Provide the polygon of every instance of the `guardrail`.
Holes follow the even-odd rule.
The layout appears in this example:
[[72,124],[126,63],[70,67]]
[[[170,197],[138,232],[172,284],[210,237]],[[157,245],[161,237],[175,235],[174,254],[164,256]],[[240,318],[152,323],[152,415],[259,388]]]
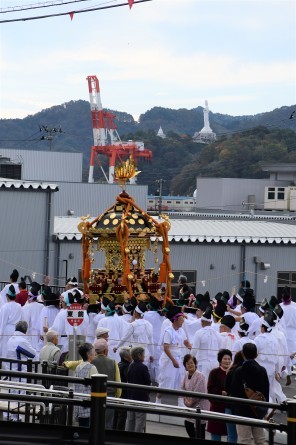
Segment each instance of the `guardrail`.
[[[35,392],[40,394],[8,394],[1,393],[0,398],[22,402],[48,405],[50,403],[68,407],[67,420],[67,425],[72,425],[73,410],[74,406],[78,405],[91,408],[90,413],[89,445],[105,445],[105,417],[106,403],[108,408],[143,412],[178,417],[190,417],[196,420],[197,428],[201,419],[222,421],[266,428],[269,432],[269,444],[273,445],[273,432],[277,430],[287,432],[288,445],[296,445],[296,401],[291,400],[284,404],[277,404],[230,397],[176,390],[133,384],[107,381],[107,375],[96,374],[89,379],[48,374],[38,374],[27,372],[0,370],[0,375],[9,378],[20,378],[39,381],[56,381],[69,384],[78,383],[91,386],[91,395],[78,394],[69,389],[69,391],[59,391],[36,388]],[[217,400],[231,404],[263,406],[287,412],[287,424],[272,423],[264,420],[251,419],[233,415],[210,412],[168,405],[157,405],[147,402],[139,402],[130,400],[107,397],[107,387],[118,387],[142,390],[152,392],[156,392],[178,396],[187,396]],[[33,391],[30,386],[27,391]]]

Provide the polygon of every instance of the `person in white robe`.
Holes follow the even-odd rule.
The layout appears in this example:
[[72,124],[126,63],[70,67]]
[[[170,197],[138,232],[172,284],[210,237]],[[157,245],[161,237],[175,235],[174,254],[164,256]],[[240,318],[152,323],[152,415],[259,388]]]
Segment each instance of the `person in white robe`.
[[128,323],[125,333],[122,338],[113,349],[115,354],[119,348],[128,342],[130,347],[143,346],[145,350],[145,357],[144,364],[149,368],[154,359],[154,347],[153,328],[152,324],[148,321],[144,319],[144,314],[147,310],[146,304],[140,300],[134,311],[134,320],[130,323]]
[[237,337],[232,331],[236,323],[235,318],[231,315],[223,315],[225,316],[221,319],[220,326],[220,348],[223,349],[227,349],[231,351],[233,354],[233,351],[234,345],[238,338]]
[[57,294],[50,292],[43,294],[44,301],[44,305],[40,313],[39,324],[39,332],[40,338],[38,348],[39,352],[44,345],[44,335],[48,332],[49,328],[53,324],[56,317],[59,312],[60,300]]
[[89,322],[89,318],[86,310],[84,310],[82,306],[84,302],[84,300],[79,292],[74,292],[73,290],[73,294],[70,292],[67,294],[62,302],[62,307],[59,312],[56,316],[53,323],[48,330],[55,331],[59,334],[59,344],[61,348],[61,352],[60,363],[63,363],[69,351],[69,339],[70,335],[74,335],[74,328],[67,320],[68,314],[68,310],[72,304],[76,303],[81,305],[81,312],[83,316],[83,321],[79,326],[75,327],[77,335],[86,335]]
[[239,324],[238,331],[238,338],[234,344],[233,347],[233,352],[234,354],[242,350],[245,343],[251,343],[255,344],[253,340],[249,338],[248,334],[249,328],[249,324],[245,322],[244,318]]
[[0,293],[0,309],[6,302],[7,304],[7,297],[6,297],[8,289],[9,289],[10,285],[13,285],[15,289],[16,294],[18,294],[20,291],[19,286],[17,282],[19,276],[19,272],[15,269],[14,269],[10,276],[10,283],[6,284]]
[[[182,363],[183,357],[189,348],[191,351],[192,346],[189,342],[183,329],[182,326],[184,322],[184,315],[178,307],[174,307],[168,311],[167,317],[171,322],[171,326],[166,329],[160,342],[163,346],[163,351],[160,357],[159,364],[159,388],[179,389],[185,373]],[[161,404],[161,396],[158,392],[156,402]]]
[[265,312],[262,322],[261,334],[254,339],[258,353],[257,362],[266,369],[270,385],[270,401],[274,403],[280,403],[287,399],[286,398],[279,383],[280,377],[280,362],[278,354],[279,354],[279,345],[277,339],[272,332],[272,328],[274,324],[274,318],[271,310]]
[[[110,329],[108,344],[109,344],[109,357],[119,363],[120,359],[119,353],[118,351],[114,352],[114,348],[115,348],[118,342],[122,337],[124,333],[127,323],[123,320],[116,313],[115,306],[115,302],[111,301],[105,306],[106,301],[103,301],[105,308],[106,306],[105,316],[99,320],[97,327],[104,327]],[[103,299],[107,297],[103,297]]]
[[22,316],[22,308],[20,304],[15,302],[16,295],[17,293],[15,289],[14,285],[11,284],[7,290],[6,294],[7,302],[8,303],[4,304],[0,310],[0,357],[7,357],[7,343],[9,339],[13,334],[15,330],[16,323],[20,321]]
[[212,327],[212,309],[209,305],[206,309],[201,318],[201,324],[202,328],[196,332],[193,341],[192,350],[191,354],[196,357],[197,361],[197,369],[204,375],[207,382],[210,371],[215,368],[219,366],[217,359],[218,351],[222,348],[220,347],[221,341],[220,336],[218,332]]
[[28,325],[27,335],[28,339],[37,352],[36,359],[38,359],[39,350],[40,342],[40,332],[39,327],[40,315],[43,308],[43,305],[37,301],[38,299],[39,291],[38,286],[30,288],[29,294],[29,298],[26,304],[22,308],[22,320],[26,321]]

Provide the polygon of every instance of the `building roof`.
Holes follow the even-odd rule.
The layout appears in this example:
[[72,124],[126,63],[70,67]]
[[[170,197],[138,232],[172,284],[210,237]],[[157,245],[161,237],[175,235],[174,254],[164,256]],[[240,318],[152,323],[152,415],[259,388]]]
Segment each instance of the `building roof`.
[[40,189],[47,190],[49,189],[53,191],[58,191],[59,189],[57,184],[45,182],[28,181],[12,179],[0,178],[0,188],[5,188],[26,189]]
[[[296,244],[296,225],[285,224],[262,221],[205,220],[185,220],[177,219],[171,220],[171,228],[169,232],[169,242],[206,242],[239,243],[243,242],[247,243],[290,244]],[[59,240],[81,240],[82,234],[78,231],[77,227],[81,220],[80,218],[70,217],[55,217],[54,224],[54,233]]]

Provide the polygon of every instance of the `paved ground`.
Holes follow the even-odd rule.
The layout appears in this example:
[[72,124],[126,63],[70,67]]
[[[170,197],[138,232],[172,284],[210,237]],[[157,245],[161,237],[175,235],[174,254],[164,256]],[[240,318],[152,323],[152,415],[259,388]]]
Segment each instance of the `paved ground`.
[[[175,436],[187,437],[187,435],[184,426],[184,420],[180,418],[174,418],[165,416],[147,415],[147,432],[151,433],[160,434],[169,434]],[[295,374],[292,378],[292,382],[290,386],[285,386],[284,382],[282,382],[283,391],[288,398],[293,398],[294,395],[296,395],[296,379]],[[285,445],[287,442],[287,437],[285,433],[276,433],[274,440],[274,444],[281,444]],[[284,413],[276,412],[273,417],[276,422],[286,424],[287,422],[287,415]],[[176,398],[169,396],[163,396],[163,403],[173,405],[177,405]],[[155,397],[154,395],[151,395],[151,401],[154,401]],[[209,432],[206,437],[210,439]],[[266,435],[267,440],[269,435]],[[226,441],[226,436],[223,440]]]

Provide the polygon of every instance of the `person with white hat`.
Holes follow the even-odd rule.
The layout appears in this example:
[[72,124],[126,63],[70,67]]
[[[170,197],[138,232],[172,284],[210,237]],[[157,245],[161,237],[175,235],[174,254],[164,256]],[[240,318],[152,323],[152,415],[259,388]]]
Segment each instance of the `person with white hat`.
[[14,332],[16,323],[21,320],[22,312],[22,308],[20,304],[15,302],[15,300],[17,293],[15,288],[12,283],[6,291],[6,296],[7,302],[2,307],[0,311],[0,357],[6,357],[7,348],[7,344],[8,340]]
[[99,320],[97,328],[107,328],[110,330],[108,343],[109,345],[109,357],[119,363],[120,357],[118,351],[114,352],[114,348],[117,346],[118,342],[123,336],[126,323],[116,314],[116,310],[114,301],[109,300],[104,296],[102,302],[105,308],[105,313],[104,317]]
[[97,340],[98,339],[102,338],[108,341],[110,329],[109,329],[105,327],[98,327],[95,332],[95,336]]

